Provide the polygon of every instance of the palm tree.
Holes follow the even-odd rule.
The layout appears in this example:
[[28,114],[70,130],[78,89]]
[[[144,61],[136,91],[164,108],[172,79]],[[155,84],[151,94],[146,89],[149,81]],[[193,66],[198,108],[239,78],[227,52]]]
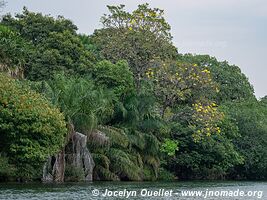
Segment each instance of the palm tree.
[[[60,108],[65,115],[67,121],[70,128],[69,138],[73,130],[78,131],[88,136],[88,146],[93,156],[96,166],[94,172],[95,179],[108,180],[143,180],[145,176],[143,168],[150,169],[153,173],[156,178],[159,165],[159,139],[155,136],[155,132],[152,128],[158,115],[155,111],[153,107],[145,106],[149,103],[144,99],[150,99],[143,96],[131,96],[124,101],[119,101],[117,96],[113,94],[112,90],[107,90],[100,87],[96,87],[94,82],[89,78],[66,77],[64,74],[58,74],[50,81],[41,83],[41,90],[51,101],[55,105]],[[123,117],[118,118],[118,112],[124,112]]]

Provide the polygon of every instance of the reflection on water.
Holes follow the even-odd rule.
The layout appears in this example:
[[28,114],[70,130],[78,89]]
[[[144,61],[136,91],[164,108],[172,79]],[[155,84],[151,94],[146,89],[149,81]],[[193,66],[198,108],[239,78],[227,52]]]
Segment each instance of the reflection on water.
[[[238,200],[267,199],[267,182],[192,182],[186,182],[100,182],[77,184],[42,184],[38,183],[20,184],[8,183],[10,184],[0,184],[0,200],[39,200],[43,199],[48,200],[69,200],[76,199],[80,200],[103,199],[126,199],[127,195],[131,199],[168,199],[191,200],[202,199],[217,200]],[[192,196],[192,193],[187,193],[191,191],[201,191],[202,196]],[[244,197],[236,196],[236,194],[244,191]],[[227,195],[223,192],[234,192],[228,196],[217,196],[220,195]],[[205,195],[207,191],[214,196],[207,196]],[[104,197],[106,193],[113,196]],[[186,194],[191,196],[181,196]],[[151,197],[147,195],[155,195]]]

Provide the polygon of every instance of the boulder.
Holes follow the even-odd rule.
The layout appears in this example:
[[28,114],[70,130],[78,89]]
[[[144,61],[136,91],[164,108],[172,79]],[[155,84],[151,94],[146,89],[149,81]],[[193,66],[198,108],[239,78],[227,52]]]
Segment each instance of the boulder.
[[66,177],[71,175],[65,173],[67,169],[75,169],[82,173],[79,174],[79,176],[83,176],[81,180],[88,181],[92,181],[92,177],[93,171],[95,164],[93,160],[92,156],[87,147],[87,136],[84,135],[78,132],[73,132],[71,135],[67,144],[59,153],[48,158],[46,163],[44,164],[42,182],[64,182],[66,179],[70,181],[76,181],[71,178]]

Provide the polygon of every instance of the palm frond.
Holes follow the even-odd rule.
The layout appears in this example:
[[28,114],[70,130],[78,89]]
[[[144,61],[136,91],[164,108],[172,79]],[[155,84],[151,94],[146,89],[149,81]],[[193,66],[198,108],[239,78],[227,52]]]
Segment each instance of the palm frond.
[[160,161],[158,157],[148,156],[144,156],[144,162],[150,166],[152,167],[156,177],[157,177],[159,168],[160,166]]
[[129,140],[132,146],[136,147],[140,150],[144,150],[146,145],[145,136],[144,138],[144,133],[137,131],[131,131],[128,135]]
[[110,126],[99,126],[98,128],[101,132],[105,133],[108,138],[110,139],[111,145],[115,145],[120,146],[126,148],[127,148],[129,144],[129,140],[123,129],[118,128]]
[[109,157],[111,161],[112,171],[116,174],[123,178],[130,180],[134,180],[139,181],[137,180],[142,180],[142,176],[141,169],[130,159],[130,155],[127,153],[119,149],[117,149],[111,148],[109,152]]
[[150,155],[157,155],[159,151],[160,145],[160,143],[158,139],[152,134],[146,134],[144,135],[146,143],[144,151],[145,154]]
[[95,130],[93,131],[88,134],[87,133],[88,139],[88,143],[93,146],[102,147],[109,146],[110,144],[109,138],[106,135],[106,134],[98,130]]
[[97,162],[97,166],[99,165],[107,169],[111,168],[110,167],[110,161],[109,159],[106,155],[98,153],[92,153],[93,160],[94,160],[96,164]]

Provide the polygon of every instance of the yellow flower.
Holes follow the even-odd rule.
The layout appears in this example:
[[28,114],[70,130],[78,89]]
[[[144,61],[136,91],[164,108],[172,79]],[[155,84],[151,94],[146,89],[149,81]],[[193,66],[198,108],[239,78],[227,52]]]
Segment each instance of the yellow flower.
[[201,72],[207,73],[210,73],[210,71],[206,69]]

